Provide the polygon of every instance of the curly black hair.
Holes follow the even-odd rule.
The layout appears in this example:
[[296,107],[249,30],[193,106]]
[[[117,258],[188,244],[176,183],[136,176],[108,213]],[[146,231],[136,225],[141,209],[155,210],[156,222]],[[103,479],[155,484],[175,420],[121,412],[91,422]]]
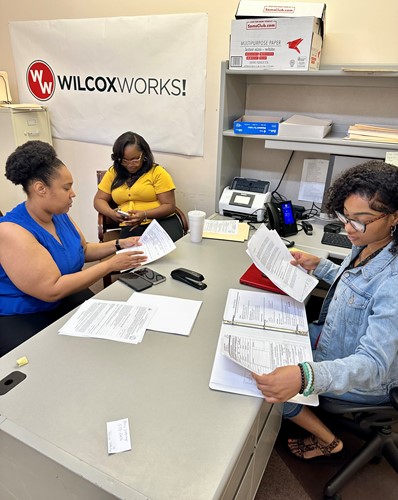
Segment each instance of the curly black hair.
[[[334,182],[327,192],[328,199],[326,204],[326,208],[330,216],[335,217],[337,212],[343,213],[345,200],[352,194],[358,195],[368,200],[370,208],[376,211],[388,214],[393,214],[398,211],[398,168],[382,161],[372,160],[351,168],[342,173]],[[396,254],[398,250],[398,229],[393,232],[393,245],[391,249],[392,254]]]
[[127,131],[117,138],[113,146],[113,151],[111,158],[114,163],[114,167],[116,171],[116,176],[111,187],[112,190],[124,184],[129,176],[130,175],[126,169],[121,163],[123,158],[125,148],[130,145],[136,145],[137,149],[143,153],[143,159],[142,166],[135,176],[137,180],[142,175],[150,170],[154,164],[154,157],[149,145],[143,137],[136,133],[129,131]]
[[37,140],[35,141],[29,141],[18,147],[7,159],[5,169],[5,176],[12,182],[17,185],[22,185],[24,191],[28,194],[28,189],[31,183],[38,180],[42,181],[45,185],[50,185],[52,179],[57,176],[57,170],[65,164],[58,158],[54,148],[48,143]]

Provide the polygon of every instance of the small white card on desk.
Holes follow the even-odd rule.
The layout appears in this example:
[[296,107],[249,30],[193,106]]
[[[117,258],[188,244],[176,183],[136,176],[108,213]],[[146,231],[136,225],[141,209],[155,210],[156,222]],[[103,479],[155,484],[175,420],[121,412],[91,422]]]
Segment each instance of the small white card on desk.
[[132,449],[131,444],[129,426],[128,418],[119,420],[107,422],[107,434],[108,450],[108,454],[120,453],[121,452],[128,451]]

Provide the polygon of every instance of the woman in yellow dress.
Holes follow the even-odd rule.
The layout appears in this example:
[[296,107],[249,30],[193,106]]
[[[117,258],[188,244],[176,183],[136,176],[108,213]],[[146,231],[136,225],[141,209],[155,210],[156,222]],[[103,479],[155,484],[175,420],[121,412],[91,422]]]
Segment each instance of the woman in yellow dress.
[[[175,214],[175,186],[171,176],[163,167],[154,162],[153,154],[148,144],[143,137],[133,132],[124,132],[114,143],[111,157],[114,163],[108,170],[99,185],[94,200],[94,206],[98,212],[119,223],[122,228],[120,238],[142,235],[152,219],[156,219],[175,242],[183,236],[183,229],[179,219]],[[112,200],[117,206],[116,210],[111,206]]]

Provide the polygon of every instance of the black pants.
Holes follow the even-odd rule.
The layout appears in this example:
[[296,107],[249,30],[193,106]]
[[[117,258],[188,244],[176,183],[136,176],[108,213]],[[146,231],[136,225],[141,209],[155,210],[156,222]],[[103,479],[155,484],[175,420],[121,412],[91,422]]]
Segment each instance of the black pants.
[[63,299],[59,305],[54,310],[45,312],[7,316],[0,316],[0,357],[3,356],[13,349],[27,340],[40,331],[45,328],[94,295],[95,294],[88,289],[71,295]]
[[[162,219],[157,219],[157,221],[162,227],[169,235],[174,242],[181,238],[184,234],[183,232],[183,228],[179,219],[176,215],[175,215]],[[118,238],[126,238],[132,236],[141,236],[144,232],[148,226],[148,224],[143,224],[132,229],[128,226],[121,227],[121,232]]]

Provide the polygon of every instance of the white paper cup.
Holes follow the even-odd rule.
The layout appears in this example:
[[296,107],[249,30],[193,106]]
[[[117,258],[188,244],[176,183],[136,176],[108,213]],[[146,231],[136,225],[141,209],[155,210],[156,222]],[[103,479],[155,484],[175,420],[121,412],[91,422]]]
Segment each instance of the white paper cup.
[[190,238],[192,242],[196,243],[200,243],[202,240],[203,231],[206,214],[205,212],[198,210],[188,211],[188,217],[190,233]]

